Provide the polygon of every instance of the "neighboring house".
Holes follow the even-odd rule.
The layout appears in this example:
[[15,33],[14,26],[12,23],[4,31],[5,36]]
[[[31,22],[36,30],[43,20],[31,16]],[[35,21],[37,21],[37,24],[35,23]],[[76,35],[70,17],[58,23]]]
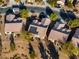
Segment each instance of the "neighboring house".
[[79,47],[79,38],[77,38],[73,37],[72,39],[72,43],[76,46]]
[[9,32],[20,33],[22,29],[22,23],[5,23],[5,32],[8,33]]
[[20,33],[21,32],[23,23],[21,18],[20,17],[16,17],[15,14],[9,14],[7,15],[6,15],[5,28],[5,33],[13,32],[16,33]]
[[[58,24],[60,25],[56,28],[52,29],[48,38],[50,40],[53,42],[55,41],[53,40],[61,41],[65,42],[66,41],[71,30],[67,29],[63,26],[65,26],[65,24]],[[77,29],[75,34],[72,39],[72,42],[77,46],[78,43],[79,45],[79,29]]]
[[[48,39],[53,42],[56,40],[58,41],[62,41],[65,42],[67,40],[68,36],[69,35],[55,30],[51,30],[50,34]],[[79,43],[79,38],[77,38],[73,37],[72,39],[73,45],[74,43],[77,47]]]
[[35,37],[36,36],[37,36],[41,38],[41,39],[45,39],[44,38],[46,34],[47,29],[50,22],[51,21],[47,18],[45,18],[40,22],[39,23],[36,19],[36,22],[34,19],[34,21],[29,27],[28,31],[33,33]]
[[52,41],[56,40],[65,41],[67,40],[68,35],[64,33],[57,31],[52,29],[51,31],[48,39]]
[[79,39],[79,28],[78,28],[75,33],[74,36],[75,37]]
[[77,3],[75,7],[76,11],[74,11],[74,13],[77,19],[78,17],[79,19],[79,1],[78,4]]
[[[61,24],[59,22],[57,26],[53,26],[55,27],[52,29],[48,38],[50,40],[59,40],[66,41],[67,39],[68,34],[67,36],[68,32],[68,31],[65,27],[65,24]],[[71,31],[69,31],[69,32],[70,32]]]

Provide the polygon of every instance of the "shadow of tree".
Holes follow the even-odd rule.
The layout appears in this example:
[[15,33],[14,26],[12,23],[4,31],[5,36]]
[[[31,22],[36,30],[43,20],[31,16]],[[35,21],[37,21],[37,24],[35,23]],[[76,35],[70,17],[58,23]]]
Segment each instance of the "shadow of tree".
[[48,57],[45,50],[43,45],[42,42],[39,42],[39,48],[41,55],[42,58],[44,59],[48,59]]
[[35,56],[35,52],[33,48],[31,43],[29,41],[29,54],[31,59],[35,59],[36,55]]
[[2,47],[2,40],[0,35],[0,55],[1,57]]
[[59,59],[59,56],[57,51],[55,47],[51,41],[49,41],[48,47],[49,51],[49,55],[50,55],[52,59]]
[[11,50],[15,50],[15,45],[13,33],[11,35],[10,33],[9,41],[10,39],[10,44]]
[[34,51],[32,46],[30,42],[29,44],[29,54],[33,51]]

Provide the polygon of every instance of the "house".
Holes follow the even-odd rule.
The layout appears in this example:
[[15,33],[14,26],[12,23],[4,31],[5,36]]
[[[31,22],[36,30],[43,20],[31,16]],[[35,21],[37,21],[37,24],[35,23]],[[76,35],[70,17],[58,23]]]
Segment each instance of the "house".
[[20,17],[16,17],[16,15],[14,14],[10,14],[12,13],[6,15],[5,26],[5,31],[6,35],[8,33],[14,32],[15,33],[20,33],[21,32],[23,23],[21,18]]
[[12,32],[16,33],[20,33],[22,29],[22,23],[5,23],[5,32],[7,33]]
[[[49,36],[48,39],[49,40],[53,42],[56,40],[58,41],[62,41],[65,42],[66,41],[71,30],[70,30],[64,27],[66,26],[63,24],[58,24],[60,25],[56,28],[53,28],[51,31]],[[72,43],[77,46],[79,43],[79,29],[77,29],[75,34],[74,35],[72,39]]]
[[42,39],[44,38],[46,33],[47,29],[46,27],[43,27],[35,25],[30,25],[30,26],[28,31],[33,33],[35,37],[36,35]]
[[66,41],[68,36],[67,34],[57,31],[52,29],[51,31],[48,39],[52,41],[57,40]]
[[[51,40],[59,40],[66,41],[68,35],[66,34],[68,34],[68,30],[65,28],[65,24],[60,23],[56,23],[54,27],[51,31],[48,39]],[[58,25],[57,26],[57,24],[58,24]]]
[[28,31],[33,33],[35,35],[33,36],[41,37],[39,38],[44,39],[45,35],[46,37],[46,33],[49,23],[50,23],[50,19],[46,18],[45,18],[40,22],[39,22],[36,20],[34,20],[34,21],[29,27]]
[[79,28],[78,27],[75,33],[74,36],[75,37],[79,39]]

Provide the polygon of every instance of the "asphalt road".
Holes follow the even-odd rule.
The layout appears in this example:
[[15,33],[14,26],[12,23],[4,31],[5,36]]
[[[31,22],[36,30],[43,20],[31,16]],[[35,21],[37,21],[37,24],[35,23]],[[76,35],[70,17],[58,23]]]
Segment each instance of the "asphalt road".
[[29,11],[33,11],[32,10],[36,12],[37,13],[41,13],[42,12],[47,13],[45,12],[46,8],[40,7],[31,6],[27,6],[27,8]]

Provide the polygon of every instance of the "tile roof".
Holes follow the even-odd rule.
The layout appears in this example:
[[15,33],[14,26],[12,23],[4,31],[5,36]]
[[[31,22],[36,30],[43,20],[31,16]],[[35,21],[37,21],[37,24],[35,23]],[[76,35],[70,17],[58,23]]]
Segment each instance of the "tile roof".
[[66,41],[66,40],[68,36],[67,34],[60,32],[57,31],[52,29],[51,31],[48,39],[51,40],[59,40]]
[[74,37],[78,38],[79,40],[79,27],[76,31],[76,34],[75,32]]
[[5,26],[5,32],[20,32],[22,29],[22,23],[6,23]]
[[[37,35],[42,39],[44,38],[47,30],[47,27],[43,27],[35,25],[30,25],[30,26],[28,30],[28,31],[34,33],[32,34]],[[36,29],[33,31],[31,30]]]

